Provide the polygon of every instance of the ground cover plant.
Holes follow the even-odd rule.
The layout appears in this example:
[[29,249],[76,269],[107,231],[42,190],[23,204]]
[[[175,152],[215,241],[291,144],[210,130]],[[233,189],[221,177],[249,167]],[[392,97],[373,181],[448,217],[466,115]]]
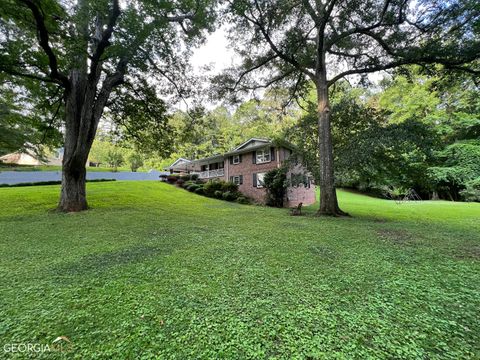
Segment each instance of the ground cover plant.
[[[476,359],[480,350],[480,221],[480,204],[437,201],[397,203],[339,190],[342,207],[352,218],[315,218],[316,206],[305,209],[307,216],[291,217],[287,209],[247,206],[195,195],[163,182],[116,182],[86,184],[92,210],[73,214],[52,212],[60,186],[0,188],[0,343],[51,343],[57,336],[66,336],[73,342],[66,352],[37,353],[37,359],[138,358],[144,359],[167,358],[313,358]],[[2,353],[3,358],[23,358],[25,354]]]

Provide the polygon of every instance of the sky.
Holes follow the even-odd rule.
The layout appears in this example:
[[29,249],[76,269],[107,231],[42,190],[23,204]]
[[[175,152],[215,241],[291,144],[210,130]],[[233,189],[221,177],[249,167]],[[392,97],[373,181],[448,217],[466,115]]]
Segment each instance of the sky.
[[194,51],[191,61],[194,66],[196,71],[201,72],[203,67],[207,65],[212,65],[212,72],[217,73],[230,66],[234,63],[235,55],[233,50],[228,48],[228,42],[226,38],[226,34],[224,29],[220,28],[213,33],[208,35],[206,43]]
[[[194,67],[196,75],[211,75],[221,73],[222,70],[231,66],[238,62],[239,58],[231,48],[229,48],[225,28],[220,28],[208,36],[205,43],[198,48],[194,50],[191,62]],[[368,74],[368,78],[376,85],[385,76],[386,72],[377,72],[379,73]],[[218,103],[209,103],[205,106],[210,109],[220,104]],[[359,76],[350,76],[349,79],[354,80],[358,80]],[[205,66],[209,66],[210,68],[207,72],[204,68]]]

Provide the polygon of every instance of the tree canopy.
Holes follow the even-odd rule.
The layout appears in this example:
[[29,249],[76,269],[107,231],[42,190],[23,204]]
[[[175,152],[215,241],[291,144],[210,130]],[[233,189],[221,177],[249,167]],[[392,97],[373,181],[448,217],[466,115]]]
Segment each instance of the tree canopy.
[[[215,15],[215,0],[184,0],[159,2],[154,0],[132,1],[106,0],[95,1],[83,0],[73,3],[54,0],[7,0],[2,2],[0,30],[0,70],[15,79],[14,91],[17,87],[29,89],[32,80],[53,85],[60,89],[57,96],[63,107],[64,148],[62,190],[58,209],[65,211],[79,211],[87,208],[85,188],[85,164],[96,133],[99,122],[110,100],[115,100],[112,110],[127,113],[121,125],[128,129],[136,130],[138,137],[147,134],[156,141],[160,138],[156,135],[166,133],[164,107],[160,100],[154,98],[173,94],[179,97],[185,96],[186,90],[183,74],[188,71],[188,60],[191,48],[204,40],[203,31],[212,29]],[[151,108],[153,114],[139,116],[139,109],[147,113]],[[39,97],[46,97],[45,92],[37,93]],[[111,93],[116,91],[116,99],[112,99]],[[144,127],[137,124],[141,121],[145,122]]]

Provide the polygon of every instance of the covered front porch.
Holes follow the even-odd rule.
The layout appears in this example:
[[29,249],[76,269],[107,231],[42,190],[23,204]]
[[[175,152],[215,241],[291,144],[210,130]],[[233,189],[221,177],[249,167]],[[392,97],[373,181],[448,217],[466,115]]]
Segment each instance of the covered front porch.
[[194,162],[194,170],[189,173],[194,174],[198,174],[200,179],[207,179],[223,177],[225,173],[224,172],[224,157],[221,155],[212,156],[212,157],[196,160]]

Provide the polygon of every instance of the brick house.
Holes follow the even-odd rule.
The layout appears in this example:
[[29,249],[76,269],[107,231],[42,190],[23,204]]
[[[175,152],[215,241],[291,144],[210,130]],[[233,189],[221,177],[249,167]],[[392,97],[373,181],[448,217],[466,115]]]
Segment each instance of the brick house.
[[[266,190],[263,186],[263,179],[265,174],[272,169],[278,168],[290,157],[293,148],[288,145],[276,146],[270,140],[252,138],[227,153],[196,160],[179,159],[166,169],[173,173],[198,173],[200,179],[209,180],[219,179],[236,183],[239,187],[239,191],[259,203],[265,203]],[[290,184],[286,192],[285,206],[290,207],[296,206],[301,202],[305,205],[313,204],[315,200],[315,189],[305,168],[300,164],[291,164],[287,177]]]

